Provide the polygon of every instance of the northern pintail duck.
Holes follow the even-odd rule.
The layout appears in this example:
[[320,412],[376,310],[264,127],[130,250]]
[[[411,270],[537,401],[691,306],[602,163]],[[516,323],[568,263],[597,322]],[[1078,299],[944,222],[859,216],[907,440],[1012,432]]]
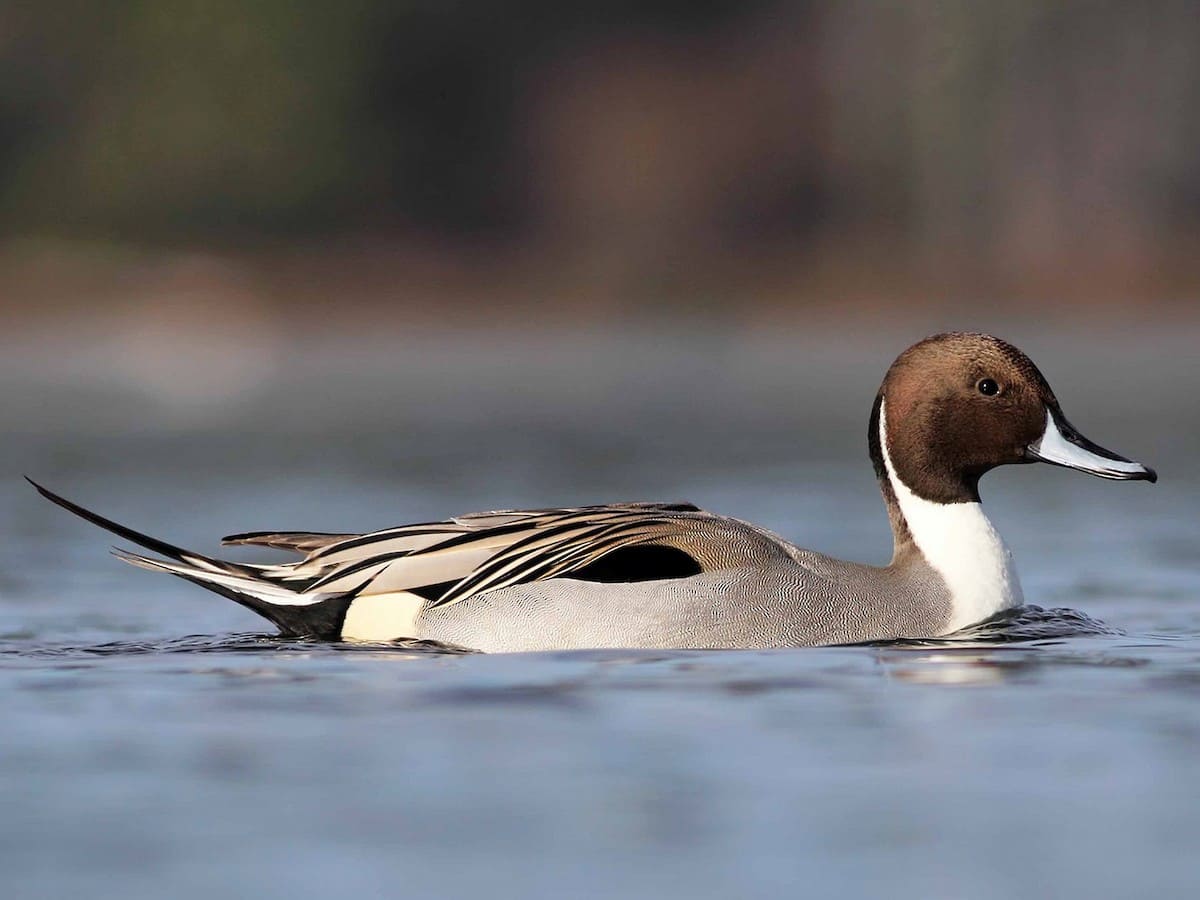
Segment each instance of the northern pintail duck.
[[262,546],[298,553],[299,562],[257,565],[228,562],[185,550],[117,524],[36,486],[47,499],[165,558],[114,550],[121,559],[145,568],[169,572],[233,599],[269,620],[285,635],[350,640],[421,639],[493,652],[610,647],[683,648],[765,648],[946,635],[1024,601],[1011,555],[982,509],[977,485],[982,474],[999,465],[1043,461],[1111,479],[1156,481],[1155,471],[1091,443],[1069,424],[1045,378],[1022,351],[988,334],[951,333],[932,336],[907,349],[891,366],[874,401],[867,439],[894,536],[893,561],[882,567],[844,561],[796,546],[765,529],[684,503],[642,503],[480,513],[364,534],[257,532],[227,536],[225,544]]

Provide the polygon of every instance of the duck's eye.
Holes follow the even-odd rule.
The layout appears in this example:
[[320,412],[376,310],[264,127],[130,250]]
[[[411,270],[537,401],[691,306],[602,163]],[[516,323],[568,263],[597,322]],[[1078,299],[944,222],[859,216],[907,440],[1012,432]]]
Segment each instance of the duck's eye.
[[993,396],[999,393],[1000,387],[996,381],[990,378],[983,378],[977,384],[977,388],[982,395],[989,396]]

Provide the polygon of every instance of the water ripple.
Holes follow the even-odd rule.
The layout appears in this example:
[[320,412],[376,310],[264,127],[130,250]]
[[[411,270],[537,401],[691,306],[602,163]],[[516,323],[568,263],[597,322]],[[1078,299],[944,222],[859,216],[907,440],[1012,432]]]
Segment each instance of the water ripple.
[[[0,656],[49,659],[170,654],[308,653],[313,654],[397,652],[427,655],[475,653],[471,649],[425,640],[401,640],[390,642],[336,642],[302,638],[288,638],[257,633],[236,633],[223,635],[199,635],[153,640],[122,640],[88,644],[66,644],[32,645],[26,636],[11,635],[0,644]],[[1122,635],[1121,631],[1083,613],[1069,608],[1046,609],[1030,605],[1001,613],[983,622],[945,637],[866,642],[857,646],[908,648],[977,648],[991,645],[1032,644],[1082,637]]]

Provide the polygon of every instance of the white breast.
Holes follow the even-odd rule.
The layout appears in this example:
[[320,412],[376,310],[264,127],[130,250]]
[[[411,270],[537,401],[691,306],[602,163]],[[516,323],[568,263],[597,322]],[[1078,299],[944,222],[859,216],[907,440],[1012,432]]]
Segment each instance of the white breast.
[[899,478],[893,466],[887,443],[885,404],[881,403],[879,419],[880,443],[889,480],[914,541],[928,563],[941,575],[949,590],[952,601],[952,615],[944,633],[951,633],[1003,610],[1023,604],[1023,595],[1010,552],[978,502],[940,504],[918,497]]

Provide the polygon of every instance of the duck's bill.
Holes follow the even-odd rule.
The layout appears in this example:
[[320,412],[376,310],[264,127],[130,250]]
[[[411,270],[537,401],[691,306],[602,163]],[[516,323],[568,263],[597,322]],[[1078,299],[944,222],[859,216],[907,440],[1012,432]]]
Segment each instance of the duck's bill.
[[1102,448],[1081,435],[1061,414],[1048,409],[1045,429],[1041,437],[1028,446],[1026,450],[1027,458],[1074,469],[1104,478],[1118,480],[1146,480],[1152,483],[1157,481],[1157,473],[1151,468]]

